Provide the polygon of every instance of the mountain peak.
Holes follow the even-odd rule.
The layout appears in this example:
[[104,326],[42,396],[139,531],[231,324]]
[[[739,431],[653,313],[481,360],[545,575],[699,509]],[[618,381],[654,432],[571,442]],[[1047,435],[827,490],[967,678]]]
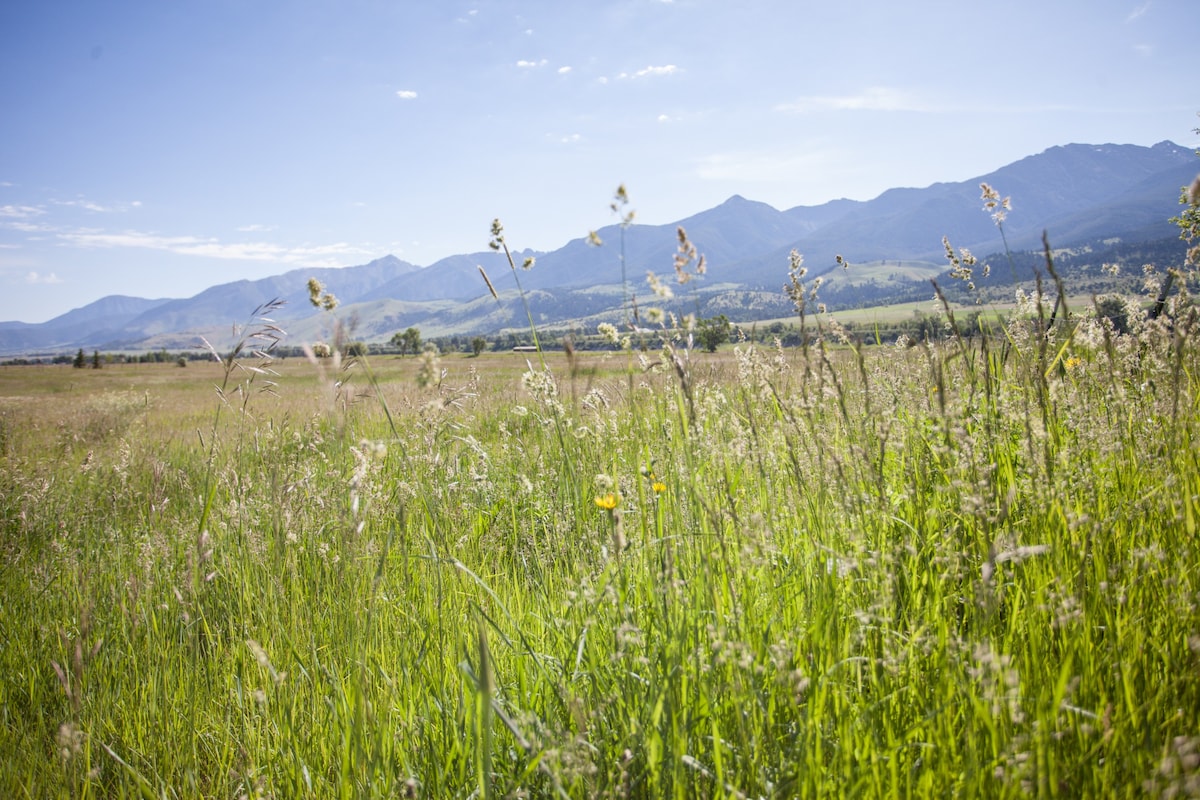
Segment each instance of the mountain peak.
[[774,208],[760,201],[750,200],[739,194],[734,194],[716,208],[731,209],[753,207],[761,208],[763,207]]
[[368,263],[366,266],[373,267],[400,267],[405,266],[408,264],[392,254],[387,254]]

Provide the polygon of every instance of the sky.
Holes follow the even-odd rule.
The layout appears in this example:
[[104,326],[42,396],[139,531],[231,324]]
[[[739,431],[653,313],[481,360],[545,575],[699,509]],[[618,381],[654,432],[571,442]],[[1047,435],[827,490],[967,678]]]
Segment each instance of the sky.
[[0,6],[0,320],[41,322],[110,294],[187,298],[212,285],[303,268],[358,265],[390,253],[423,267],[449,255],[486,250],[492,218],[501,218],[510,247],[550,251],[616,220],[609,206],[618,185],[625,184],[639,223],[668,224],[717,205],[736,193],[784,209],[842,198],[869,200],[889,188],[967,180],[1058,144],[1197,144],[1200,106],[1194,79],[1200,5],[1194,0],[885,0],[121,0],[6,0]]

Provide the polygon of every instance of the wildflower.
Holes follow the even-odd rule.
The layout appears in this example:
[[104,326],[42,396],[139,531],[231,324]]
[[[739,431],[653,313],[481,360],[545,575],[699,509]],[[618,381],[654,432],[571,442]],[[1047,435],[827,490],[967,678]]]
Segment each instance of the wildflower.
[[621,183],[618,187],[614,195],[614,201],[609,205],[612,212],[619,215],[621,219],[621,227],[628,227],[632,224],[637,212],[633,210],[626,210],[630,202],[628,194],[625,186]]
[[[704,274],[706,270],[706,265],[704,256],[699,255],[695,245],[688,239],[685,229],[681,226],[677,228],[678,249],[674,259],[674,266],[679,284],[684,285],[691,281],[694,276]],[[695,262],[694,272],[690,273],[686,269]]]
[[522,375],[522,383],[525,389],[538,401],[551,412],[558,414],[562,412],[562,406],[558,398],[558,387],[549,371],[535,370],[531,365],[528,371]]
[[797,313],[803,315],[806,307],[806,289],[803,282],[808,270],[803,265],[803,256],[797,251],[793,249],[789,255],[789,268],[788,273],[789,283],[783,287]]
[[662,494],[666,489],[666,485],[659,478],[654,471],[653,466],[653,460],[641,467],[640,473],[650,482],[651,490],[656,494]]
[[663,300],[671,300],[674,296],[673,291],[670,286],[664,283],[652,272],[647,271],[647,282],[652,292],[658,297]]
[[419,386],[423,388],[431,386],[440,386],[445,371],[441,369],[438,347],[431,342],[425,345],[416,379]]
[[587,243],[591,246],[597,247],[602,246],[603,242],[595,230],[593,230],[588,232]]
[[1011,197],[1001,198],[996,190],[987,183],[980,183],[982,193],[981,198],[985,201],[983,209],[990,213],[994,222],[999,226],[1005,221],[1007,214],[1011,209]]
[[309,294],[310,303],[315,307],[331,311],[338,305],[338,301],[335,295],[326,291],[322,283],[315,278],[310,278],[307,283],[307,287]]
[[1081,363],[1081,359],[1075,356],[1071,356],[1065,360],[1064,365],[1067,370],[1072,370],[1078,367]]
[[609,492],[605,494],[595,497],[594,502],[598,507],[606,511],[611,512],[615,510],[619,503],[619,495],[613,492]]
[[597,331],[604,340],[610,344],[617,344],[619,339],[618,331],[615,326],[609,323],[602,323],[598,325]]

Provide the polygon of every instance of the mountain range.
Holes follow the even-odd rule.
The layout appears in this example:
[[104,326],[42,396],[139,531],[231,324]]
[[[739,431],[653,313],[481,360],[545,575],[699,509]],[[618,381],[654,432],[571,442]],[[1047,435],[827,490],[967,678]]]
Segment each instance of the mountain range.
[[[839,255],[853,265],[872,265],[872,288],[846,280],[838,302],[862,304],[946,270],[942,237],[977,254],[1040,248],[1044,230],[1057,247],[1091,247],[1096,243],[1168,242],[1179,233],[1168,220],[1179,212],[1180,189],[1193,181],[1200,167],[1195,152],[1167,141],[1151,146],[1070,144],[1051,148],[968,181],[891,189],[869,201],[840,200],[782,210],[735,195],[722,204],[668,225],[613,225],[596,232],[605,244],[597,248],[581,237],[551,252],[516,251],[514,259],[536,258],[534,267],[518,276],[538,325],[587,324],[620,318],[623,300],[618,244],[623,236],[628,287],[640,305],[650,304],[645,279],[648,270],[673,281],[678,228],[682,227],[707,262],[707,275],[686,287],[688,308],[746,319],[785,315],[788,307],[781,291],[792,249],[802,253],[813,277],[832,270]],[[219,284],[187,299],[147,299],[112,295],[43,323],[0,322],[0,356],[85,350],[192,349],[202,337],[220,336],[239,320],[229,315],[280,297],[288,302],[275,317],[297,343],[327,336],[330,319],[310,305],[306,282],[315,277],[339,298],[338,317],[352,323],[356,339],[386,342],[396,331],[415,325],[426,338],[452,334],[489,334],[526,325],[514,274],[501,253],[488,251],[452,256],[422,268],[388,255],[360,266],[292,270],[272,277]],[[986,182],[1014,201],[1001,230],[981,207],[980,184]],[[500,297],[494,299],[478,272],[483,267]]]

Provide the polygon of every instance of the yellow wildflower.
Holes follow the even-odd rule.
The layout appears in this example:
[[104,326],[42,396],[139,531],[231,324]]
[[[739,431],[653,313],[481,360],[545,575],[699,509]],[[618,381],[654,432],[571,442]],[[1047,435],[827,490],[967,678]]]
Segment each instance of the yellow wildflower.
[[603,510],[611,512],[616,508],[619,502],[619,497],[616,493],[610,492],[594,498],[595,504]]

